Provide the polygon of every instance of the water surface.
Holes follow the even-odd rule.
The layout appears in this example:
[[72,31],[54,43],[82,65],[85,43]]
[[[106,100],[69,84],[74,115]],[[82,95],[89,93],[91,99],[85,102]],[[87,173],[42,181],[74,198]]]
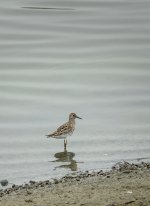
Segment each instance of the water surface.
[[[134,161],[140,158],[150,159],[150,74],[149,70],[150,66],[150,12],[150,2],[145,0],[133,1],[112,0],[76,1],[48,1],[2,0],[0,11],[0,66],[0,179],[8,179],[10,183],[22,183],[31,180],[38,180],[59,177],[74,171],[97,169],[108,169],[117,162],[123,160]],[[63,140],[47,139],[45,136],[66,121],[70,112],[75,112],[84,119],[77,121],[76,130],[68,142],[67,153],[63,148]]]

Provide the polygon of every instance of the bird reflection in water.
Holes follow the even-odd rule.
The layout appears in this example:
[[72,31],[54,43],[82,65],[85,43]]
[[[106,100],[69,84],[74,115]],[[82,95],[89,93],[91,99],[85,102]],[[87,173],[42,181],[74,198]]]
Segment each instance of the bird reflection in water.
[[77,162],[74,160],[73,159],[75,155],[75,153],[71,152],[67,152],[67,151],[64,147],[64,152],[55,153],[54,157],[57,159],[51,162],[55,162],[70,163],[68,164],[63,164],[59,166],[55,167],[55,169],[60,168],[72,169],[70,170],[73,171],[77,171]]

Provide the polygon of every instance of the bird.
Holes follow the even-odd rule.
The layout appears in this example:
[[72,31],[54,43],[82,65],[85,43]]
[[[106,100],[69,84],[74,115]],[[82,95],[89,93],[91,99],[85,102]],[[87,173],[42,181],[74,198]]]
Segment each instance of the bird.
[[57,130],[50,134],[46,135],[48,139],[49,138],[62,139],[64,139],[64,149],[66,149],[67,143],[67,137],[72,135],[75,129],[75,120],[76,118],[81,119],[82,119],[82,118],[78,116],[74,113],[70,113],[69,115],[69,119],[68,122],[64,123],[64,124],[57,128]]

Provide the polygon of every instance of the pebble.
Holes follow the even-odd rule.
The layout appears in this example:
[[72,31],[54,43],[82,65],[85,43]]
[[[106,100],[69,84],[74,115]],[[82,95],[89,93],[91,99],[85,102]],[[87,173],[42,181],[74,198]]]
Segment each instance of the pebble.
[[60,182],[56,179],[54,179],[54,184],[58,184]]
[[45,185],[47,185],[51,182],[49,180],[45,180],[47,181],[44,181]]
[[31,180],[29,182],[31,185],[37,183],[35,181]]
[[[130,164],[126,162],[124,163],[119,163],[114,166],[110,172],[103,172],[102,170],[98,171],[89,171],[81,172],[73,174],[68,175],[60,179],[47,180],[43,181],[35,182],[37,181],[30,180],[28,184],[21,185],[17,185],[13,184],[11,188],[4,189],[0,189],[0,197],[4,196],[5,194],[9,194],[14,191],[17,191],[15,192],[25,189],[25,190],[29,189],[32,189],[45,186],[50,187],[50,186],[55,184],[68,182],[70,184],[71,182],[78,181],[86,179],[86,177],[95,177],[100,175],[101,176],[105,178],[110,178],[111,173],[115,170],[116,171],[126,172],[127,173],[131,171],[132,170],[143,168],[148,169],[150,168],[150,163],[145,163],[143,162],[139,164]],[[7,186],[8,184],[8,180],[1,180],[0,183],[3,186]]]
[[7,186],[8,184],[8,180],[6,178],[5,180],[1,180],[0,183],[2,186]]

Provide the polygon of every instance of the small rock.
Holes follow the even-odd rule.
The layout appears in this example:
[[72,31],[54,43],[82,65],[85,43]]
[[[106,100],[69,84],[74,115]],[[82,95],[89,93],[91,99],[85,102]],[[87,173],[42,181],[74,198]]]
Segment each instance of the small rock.
[[80,181],[80,178],[78,177],[77,176],[76,181]]
[[30,199],[26,199],[25,202],[30,203],[34,201]]
[[4,193],[2,192],[0,192],[0,197],[3,197]]
[[47,181],[44,181],[45,185],[47,185],[51,182],[49,180],[45,180]]
[[39,183],[35,183],[35,187],[36,189],[39,185]]
[[35,184],[36,182],[32,180],[30,180],[29,183],[31,184]]
[[8,184],[8,180],[4,179],[6,180],[1,180],[0,182],[2,186],[7,186]]
[[12,188],[15,188],[17,186],[14,184],[13,183]]
[[54,184],[58,184],[60,182],[56,179],[54,179]]
[[43,183],[39,186],[44,187],[46,185]]

